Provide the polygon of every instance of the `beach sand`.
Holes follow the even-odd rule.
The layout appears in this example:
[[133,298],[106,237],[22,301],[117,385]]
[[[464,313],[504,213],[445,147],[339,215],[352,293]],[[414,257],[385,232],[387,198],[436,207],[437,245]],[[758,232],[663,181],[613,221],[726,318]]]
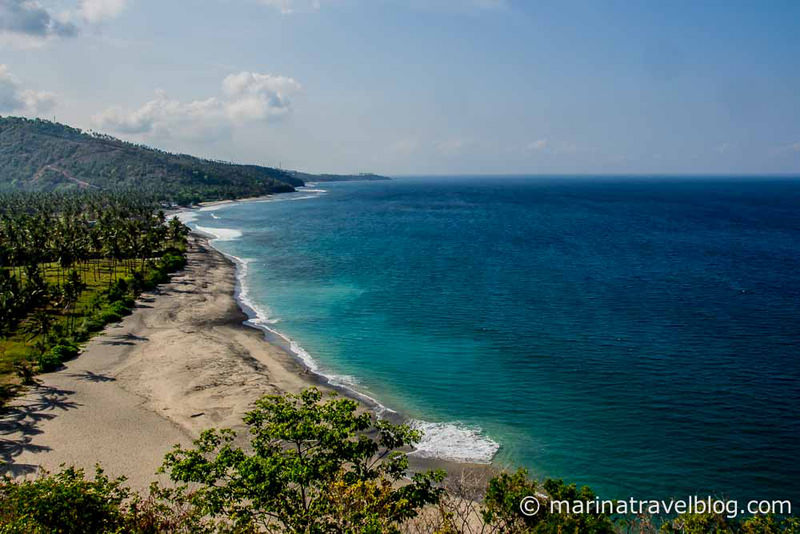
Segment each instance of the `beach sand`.
[[[265,341],[263,332],[242,324],[247,319],[234,298],[236,275],[234,264],[210,246],[205,238],[192,234],[186,268],[154,292],[142,294],[133,313],[88,342],[80,356],[55,372],[37,376],[39,385],[12,402],[0,416],[0,472],[18,476],[35,475],[40,467],[54,472],[63,464],[85,468],[89,473],[99,463],[110,476],[126,476],[132,489],[145,490],[154,479],[166,453],[176,444],[189,445],[205,428],[234,428],[242,444],[248,439],[241,418],[263,394],[295,393],[312,385],[326,389],[324,380],[310,372],[283,348]],[[488,467],[411,457],[412,470],[445,469],[453,475],[470,470],[484,471]]]
[[127,475],[131,486],[140,490],[148,486],[167,452],[176,444],[188,445],[206,427],[242,428],[241,417],[261,395],[297,391],[316,383],[301,365],[280,348],[264,341],[262,332],[242,325],[246,317],[234,300],[235,268],[223,255],[209,247],[205,239],[192,236],[187,268],[153,293],[142,294],[134,313],[90,341],[80,356],[57,372],[37,376],[40,385],[12,402],[0,418],[0,458],[4,472],[16,475],[35,473],[39,466],[55,471],[62,463],[92,470],[99,462],[110,476]]

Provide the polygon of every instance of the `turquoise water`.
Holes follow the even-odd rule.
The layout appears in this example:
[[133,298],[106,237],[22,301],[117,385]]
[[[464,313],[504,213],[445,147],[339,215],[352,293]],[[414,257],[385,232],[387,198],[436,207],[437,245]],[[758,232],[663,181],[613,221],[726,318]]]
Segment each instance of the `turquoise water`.
[[254,320],[290,338],[299,354],[318,370],[416,421],[428,433],[419,454],[526,466],[537,475],[558,477],[594,487],[603,497],[659,497],[714,494],[738,498],[798,498],[800,422],[800,181],[787,179],[481,178],[464,177],[325,184],[272,200],[197,211],[194,224],[221,237],[213,244],[243,261],[243,297],[258,315]]

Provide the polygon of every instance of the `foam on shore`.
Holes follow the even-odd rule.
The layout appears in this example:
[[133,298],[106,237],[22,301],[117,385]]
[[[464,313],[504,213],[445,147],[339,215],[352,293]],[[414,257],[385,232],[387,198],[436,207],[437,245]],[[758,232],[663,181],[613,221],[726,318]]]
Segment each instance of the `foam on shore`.
[[203,227],[205,226],[195,225],[195,229],[210,236],[215,241],[231,241],[240,238],[242,235],[242,231],[235,229]]
[[[321,370],[317,361],[298,343],[290,337],[274,328],[279,319],[272,317],[271,311],[252,300],[247,283],[250,259],[241,258],[214,248],[235,263],[236,277],[235,299],[248,317],[246,324],[278,338],[291,354],[311,372],[321,377],[334,387],[346,391],[349,395],[362,401],[374,410],[379,418],[398,413],[374,398],[356,389],[359,384],[357,377],[346,375],[327,374]],[[411,454],[424,458],[432,458],[459,462],[489,464],[500,447],[499,444],[483,434],[479,427],[467,426],[457,422],[430,422],[413,419],[410,423],[412,427],[421,431],[423,436]],[[205,227],[193,224],[195,229],[211,237],[211,247],[215,241],[228,241],[240,238],[243,232],[234,229],[214,228]],[[197,218],[197,212],[182,212],[178,217],[185,223],[194,222]],[[324,192],[321,189],[319,194],[295,197],[287,200],[302,200],[318,196]]]
[[476,426],[468,426],[458,423],[435,423],[417,420],[410,423],[412,427],[422,432],[423,436],[411,454],[424,458],[434,458],[459,462],[489,464],[501,446],[490,438],[483,435],[481,428]]

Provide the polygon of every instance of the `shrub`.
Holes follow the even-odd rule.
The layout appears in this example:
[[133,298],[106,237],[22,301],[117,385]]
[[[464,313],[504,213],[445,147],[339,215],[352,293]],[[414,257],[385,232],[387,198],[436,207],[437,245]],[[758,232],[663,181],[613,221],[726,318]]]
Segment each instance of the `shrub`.
[[40,372],[50,372],[60,367],[62,363],[77,356],[79,352],[79,350],[77,346],[65,344],[60,344],[53,347],[47,352],[39,356],[37,362]]
[[83,342],[88,340],[90,336],[90,331],[86,328],[85,321],[83,326],[76,328],[72,335],[73,340],[79,343]]
[[73,358],[77,356],[79,352],[79,348],[72,344],[59,344],[52,348],[50,352],[59,358],[62,362]]
[[186,258],[182,255],[169,252],[164,254],[160,261],[159,269],[164,271],[167,273],[176,271],[183,268],[186,264]]
[[[574,485],[568,485],[560,480],[547,480],[541,484],[529,478],[526,470],[521,469],[512,474],[503,473],[490,480],[484,501],[483,518],[486,524],[498,527],[500,531],[509,533],[580,532],[589,532],[601,534],[617,532],[614,523],[607,515],[597,513],[575,514],[551,512],[547,504],[551,500],[575,502],[580,501],[587,502],[595,499],[594,493],[587,487],[578,488]],[[540,508],[534,515],[526,516],[521,513],[520,504],[525,497],[535,497],[540,503]]]
[[54,532],[69,533],[92,532],[114,532],[122,530],[124,518],[120,505],[131,493],[121,485],[124,479],[110,480],[98,466],[94,479],[86,480],[83,470],[68,468],[54,475],[47,474],[34,480],[15,481],[6,476],[0,484],[0,531],[10,533],[37,533]]
[[130,314],[131,310],[134,305],[133,299],[129,299],[126,301],[116,301],[111,303],[104,311],[111,311],[120,316],[125,316]]
[[37,363],[38,371],[46,373],[53,371],[57,369],[61,366],[62,362],[60,358],[56,355],[51,352],[47,352],[40,355],[37,359]]
[[401,523],[417,515],[425,505],[436,503],[443,491],[435,485],[445,477],[442,472],[419,473],[402,485],[398,484],[408,468],[408,457],[397,449],[417,441],[420,435],[406,426],[373,420],[370,414],[358,411],[357,402],[348,399],[334,398],[323,401],[322,393],[312,387],[299,395],[267,396],[256,402],[256,408],[244,417],[251,434],[251,448],[243,449],[233,446],[234,434],[229,430],[204,432],[191,449],[177,448],[167,455],[163,468],[175,482],[192,483],[198,487],[191,501],[211,517],[228,519],[237,529],[297,532],[396,532]]
[[107,298],[109,302],[117,301],[125,297],[129,290],[129,286],[127,282],[124,278],[121,278],[112,283],[107,292]]
[[168,274],[164,271],[160,269],[155,269],[152,271],[150,271],[145,279],[145,285],[150,289],[155,288],[158,284],[165,283],[169,280]]
[[99,316],[95,315],[95,316],[85,318],[83,324],[82,328],[89,332],[97,332],[103,329],[105,325],[105,321],[102,320]]
[[110,308],[104,308],[97,316],[104,327],[105,324],[122,321],[121,320],[123,316],[119,313]]
[[15,372],[20,379],[23,385],[32,385],[36,384],[34,377],[35,372],[31,363],[23,360],[14,363],[13,367]]

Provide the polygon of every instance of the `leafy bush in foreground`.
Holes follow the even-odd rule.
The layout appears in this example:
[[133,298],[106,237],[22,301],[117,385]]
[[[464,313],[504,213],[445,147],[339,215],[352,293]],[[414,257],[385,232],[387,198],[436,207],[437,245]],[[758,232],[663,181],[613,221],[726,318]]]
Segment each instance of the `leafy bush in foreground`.
[[[445,477],[443,472],[430,472],[414,475],[411,480],[403,481],[408,465],[407,455],[397,450],[418,441],[420,435],[406,426],[374,421],[369,413],[359,412],[357,403],[351,399],[333,398],[323,401],[323,394],[312,387],[299,395],[267,396],[258,401],[255,409],[244,417],[251,434],[252,452],[234,447],[232,431],[206,431],[195,443],[195,448],[186,450],[179,447],[168,454],[163,468],[176,481],[199,485],[191,500],[208,516],[228,519],[239,529],[287,532],[399,532],[400,523],[417,515],[424,506],[438,502],[442,490],[435,486]],[[374,435],[365,434],[372,429]]]
[[0,533],[10,533],[88,532],[118,532],[124,525],[124,514],[120,506],[130,495],[130,491],[122,486],[124,479],[110,480],[99,467],[93,480],[87,480],[81,469],[68,468],[53,475],[46,475],[31,481],[15,482],[6,477],[0,486]]
[[235,447],[231,430],[206,430],[190,450],[177,447],[166,457],[163,469],[178,485],[164,488],[154,483],[145,498],[124,487],[124,479],[110,479],[99,468],[91,480],[79,469],[69,468],[31,480],[0,479],[0,534],[35,533],[227,533],[248,534],[258,532],[370,534],[387,533],[430,534],[602,534],[616,532],[647,534],[800,534],[800,521],[795,517],[758,516],[733,520],[716,514],[687,514],[655,524],[650,517],[613,518],[600,514],[573,515],[550,512],[545,505],[531,518],[520,513],[520,500],[531,495],[544,500],[592,501],[594,494],[587,488],[577,488],[559,480],[533,481],[524,470],[491,476],[466,486],[443,480],[444,472],[427,472],[405,480],[409,460],[400,450],[420,437],[406,426],[377,422],[349,399],[327,398],[313,387],[299,395],[266,396],[244,418],[252,435],[249,449]]

